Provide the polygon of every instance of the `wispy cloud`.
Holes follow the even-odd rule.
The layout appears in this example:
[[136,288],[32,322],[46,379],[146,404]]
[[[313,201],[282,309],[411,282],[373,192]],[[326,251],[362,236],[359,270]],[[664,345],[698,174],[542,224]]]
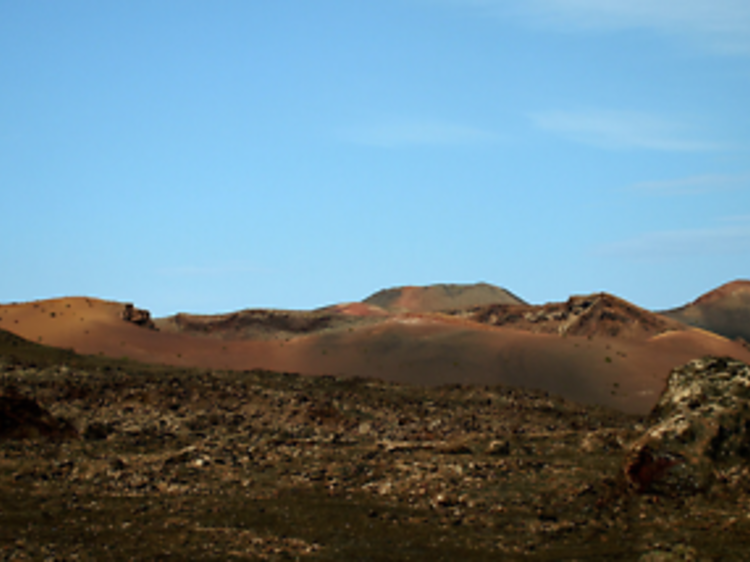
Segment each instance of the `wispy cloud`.
[[443,0],[449,3],[466,6],[490,15],[504,17],[519,16],[545,27],[570,31],[609,31],[621,29],[646,29],[673,37],[680,37],[697,43],[715,52],[729,54],[750,55],[750,3],[746,0]]
[[500,135],[484,129],[443,121],[419,120],[392,120],[380,123],[361,126],[340,131],[339,135],[344,141],[366,145],[387,148],[399,148],[421,146],[432,146],[461,145],[492,142],[502,139]]
[[192,265],[165,267],[157,269],[157,274],[165,276],[186,277],[222,277],[250,273],[262,274],[269,273],[269,269],[249,264],[238,262],[209,265]]
[[593,254],[599,257],[636,259],[641,260],[658,260],[691,257],[721,255],[750,255],[750,224],[739,224],[739,225],[708,228],[676,230],[646,233],[627,240],[600,245],[593,249]]
[[651,195],[679,195],[712,193],[750,187],[750,174],[736,175],[707,174],[692,176],[670,180],[648,181],[636,183],[626,188],[628,191]]
[[701,151],[716,150],[721,148],[719,144],[693,139],[689,134],[689,126],[646,113],[622,111],[584,110],[586,111],[552,111],[535,113],[530,116],[535,126],[539,128],[578,142],[609,149],[645,149],[663,151]]
[[722,217],[719,219],[723,222],[736,223],[747,223],[750,227],[750,214],[745,214],[743,215],[734,215]]

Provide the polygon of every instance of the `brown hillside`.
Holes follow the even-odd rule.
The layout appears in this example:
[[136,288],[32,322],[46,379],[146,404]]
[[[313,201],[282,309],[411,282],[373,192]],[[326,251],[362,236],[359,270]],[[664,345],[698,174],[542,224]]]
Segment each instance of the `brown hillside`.
[[750,281],[744,280],[739,280],[724,285],[703,295],[691,303],[679,308],[662,312],[662,315],[689,325],[714,332],[730,339],[741,338],[746,341],[750,341]]
[[[126,320],[126,304],[83,298],[71,298],[0,306],[0,327],[35,342],[72,349],[80,353],[128,358],[147,363],[243,370],[256,368],[313,375],[329,374],[374,377],[386,380],[431,386],[443,384],[506,384],[545,390],[582,403],[610,405],[626,412],[647,413],[656,402],[672,367],[704,354],[726,355],[750,362],[750,350],[718,336],[698,330],[666,331],[642,321],[640,328],[616,329],[618,318],[597,318],[593,313],[580,322],[580,330],[569,331],[567,338],[554,333],[536,333],[513,326],[494,326],[459,317],[440,314],[406,314],[372,318],[330,313],[329,327],[304,333],[304,321],[280,319],[267,311],[283,328],[275,335],[262,324],[263,336],[242,334],[232,324],[249,319],[257,321],[259,313],[218,320],[230,326],[229,335],[220,331],[201,337],[180,330],[153,330]],[[602,304],[597,310],[610,310]]]

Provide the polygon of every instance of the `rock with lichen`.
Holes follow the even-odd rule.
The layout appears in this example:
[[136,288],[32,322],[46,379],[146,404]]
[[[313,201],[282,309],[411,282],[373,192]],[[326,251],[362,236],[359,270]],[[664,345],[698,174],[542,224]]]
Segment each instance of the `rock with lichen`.
[[708,490],[714,482],[717,470],[747,462],[750,457],[750,365],[730,358],[706,357],[695,360],[673,370],[669,377],[665,391],[650,415],[654,423],[632,444],[625,465],[625,474],[631,486],[639,492],[652,492],[672,494],[691,493]]

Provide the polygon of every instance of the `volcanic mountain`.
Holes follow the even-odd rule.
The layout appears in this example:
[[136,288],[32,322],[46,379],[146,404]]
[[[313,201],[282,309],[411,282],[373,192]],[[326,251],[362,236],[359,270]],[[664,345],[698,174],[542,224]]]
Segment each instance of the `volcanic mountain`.
[[691,303],[678,308],[661,312],[662,315],[680,322],[716,333],[730,339],[740,338],[750,343],[750,280],[738,280],[723,285],[703,295]]
[[503,326],[538,333],[594,337],[594,336],[619,337],[631,339],[644,339],[670,331],[680,331],[686,329],[680,322],[663,317],[636,306],[622,299],[606,293],[570,297],[566,302],[545,304],[539,306],[520,304],[498,304],[475,307],[462,311],[454,311],[453,314],[482,323],[497,326]]
[[447,384],[511,385],[546,390],[579,402],[611,406],[626,412],[647,413],[659,398],[671,368],[708,353],[750,361],[750,350],[735,342],[645,310],[612,295],[602,294],[574,297],[565,302],[536,306],[528,305],[503,290],[489,286],[445,286],[411,287],[377,293],[361,302],[336,305],[312,311],[246,310],[224,315],[180,315],[152,320],[147,312],[124,303],[77,297],[0,306],[0,327],[29,340],[84,353],[129,358],[146,363],[242,370],[257,368],[311,375],[328,374],[367,377],[427,386]]
[[382,290],[364,299],[363,304],[374,305],[391,312],[415,312],[419,313],[444,311],[491,304],[525,304],[525,302],[505,289],[485,283],[475,284],[436,284],[422,287],[416,286],[405,286]]

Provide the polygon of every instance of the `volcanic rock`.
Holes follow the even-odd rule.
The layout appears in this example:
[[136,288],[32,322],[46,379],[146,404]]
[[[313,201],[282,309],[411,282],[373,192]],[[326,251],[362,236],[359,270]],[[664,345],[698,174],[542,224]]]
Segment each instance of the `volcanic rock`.
[[583,336],[596,336],[648,338],[671,330],[676,331],[683,330],[684,326],[675,321],[648,311],[607,293],[570,297],[566,302],[550,303],[543,305],[497,304],[476,307],[463,311],[455,311],[454,314],[481,323],[497,326],[503,326],[538,333]]
[[750,365],[730,358],[704,357],[673,370],[669,377],[666,390],[652,412],[653,425],[632,445],[625,466],[625,477],[636,491],[672,494],[691,493],[708,490],[714,482],[717,470],[727,471],[747,462],[750,457]]
[[66,422],[54,417],[34,400],[20,395],[12,389],[5,389],[0,395],[0,440],[11,439],[23,439],[41,437],[45,437],[53,439],[60,439],[76,436],[76,430]]
[[340,319],[327,310],[313,311],[289,311],[254,309],[249,309],[226,314],[208,315],[195,315],[182,313],[169,317],[157,319],[157,327],[163,331],[221,338],[261,338],[280,335],[285,336],[306,334],[324,330],[334,326],[338,323],[346,323],[347,319]]
[[487,448],[486,452],[488,455],[505,456],[509,455],[511,452],[511,443],[507,440],[495,440],[490,442]]
[[121,315],[122,315],[123,320],[144,327],[151,329],[157,329],[154,323],[151,319],[149,311],[142,309],[135,308],[132,303],[127,303],[124,308]]

